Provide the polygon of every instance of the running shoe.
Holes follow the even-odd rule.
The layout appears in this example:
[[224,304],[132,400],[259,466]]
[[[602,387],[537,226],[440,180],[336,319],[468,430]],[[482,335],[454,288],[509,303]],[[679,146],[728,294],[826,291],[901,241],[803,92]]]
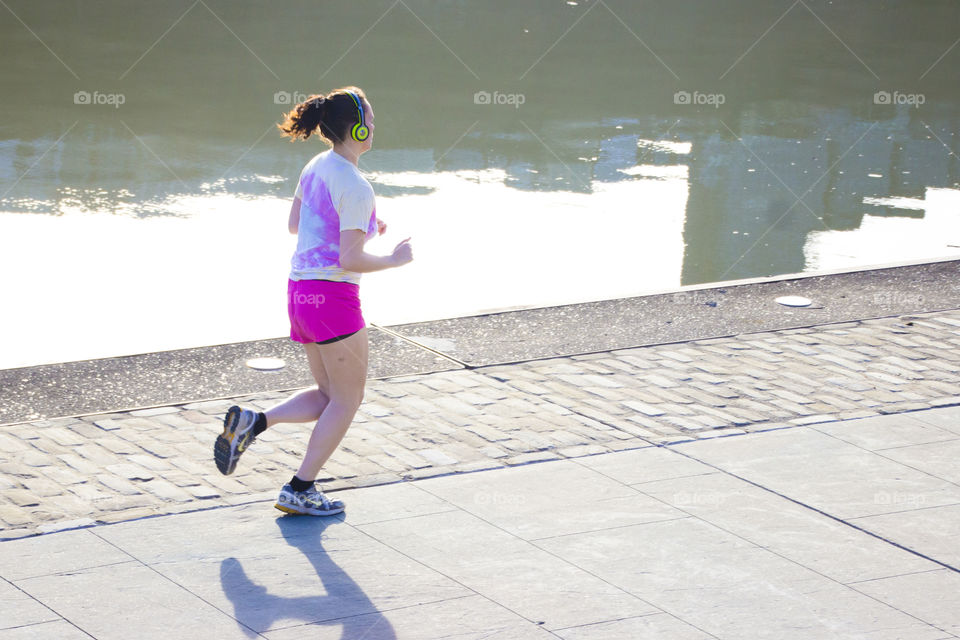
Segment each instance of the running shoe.
[[289,514],[323,516],[336,514],[344,511],[345,506],[343,502],[338,500],[331,500],[321,491],[314,486],[302,492],[295,492],[289,483],[284,485],[278,497],[275,508]]
[[229,475],[233,473],[241,455],[253,441],[255,437],[253,431],[257,416],[257,412],[247,409],[242,409],[237,406],[231,406],[224,417],[224,430],[218,437],[214,446],[214,457],[217,467],[222,474]]

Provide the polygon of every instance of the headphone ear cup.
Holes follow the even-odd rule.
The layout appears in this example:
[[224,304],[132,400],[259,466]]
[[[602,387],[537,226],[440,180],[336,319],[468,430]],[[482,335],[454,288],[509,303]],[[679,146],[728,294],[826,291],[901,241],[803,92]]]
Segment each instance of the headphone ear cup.
[[354,139],[360,142],[364,141],[368,138],[369,134],[369,129],[361,123],[359,123],[353,127],[351,134]]

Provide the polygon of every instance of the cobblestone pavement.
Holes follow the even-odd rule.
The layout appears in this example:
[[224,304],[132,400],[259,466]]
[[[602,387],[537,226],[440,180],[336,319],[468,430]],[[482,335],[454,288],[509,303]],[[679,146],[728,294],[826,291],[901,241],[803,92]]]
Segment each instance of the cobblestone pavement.
[[[321,476],[328,490],[385,483],[704,438],[960,404],[960,309],[763,333],[369,381],[364,402],[354,424]],[[59,529],[273,498],[298,466],[311,425],[277,425],[264,433],[244,456],[235,475],[222,477],[213,465],[211,451],[226,409],[233,403],[267,409],[290,394],[282,392],[116,413],[28,422],[0,427],[0,538],[15,538]]]

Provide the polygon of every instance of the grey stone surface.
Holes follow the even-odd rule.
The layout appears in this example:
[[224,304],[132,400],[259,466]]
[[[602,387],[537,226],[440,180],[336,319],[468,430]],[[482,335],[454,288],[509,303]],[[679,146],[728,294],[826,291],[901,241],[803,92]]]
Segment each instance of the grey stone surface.
[[[0,370],[0,424],[185,402],[191,399],[204,399],[310,386],[314,384],[302,346],[287,338],[270,339],[110,358]],[[368,330],[370,342],[369,377],[374,378],[460,368],[458,364],[371,326]],[[258,371],[246,366],[247,359],[275,356],[286,361],[286,368],[274,371]]]
[[852,586],[859,591],[888,604],[892,607],[924,620],[954,635],[960,635],[960,574],[946,569],[939,569],[856,583]]
[[0,640],[89,640],[91,636],[68,622],[61,620],[4,629],[0,629]]
[[902,464],[956,484],[960,486],[960,437],[946,442],[938,442],[899,447],[882,451],[882,455]]
[[[20,541],[16,546],[0,544],[0,576],[8,580],[15,581],[27,578],[82,570],[107,565],[132,561],[132,557],[111,545],[87,530],[63,531],[56,535],[38,536]],[[29,561],[22,560],[29,557]]]
[[0,632],[17,627],[22,627],[61,620],[60,616],[55,613],[43,604],[5,580],[0,580],[0,628]]
[[918,507],[960,504],[960,487],[954,484],[810,429],[787,429],[773,432],[676,445],[678,449],[697,459],[766,487],[780,494],[840,518],[850,518],[901,511]]
[[851,519],[851,522],[875,534],[942,562],[960,572],[960,503],[944,506],[925,506],[921,500],[902,510],[894,513]]
[[306,636],[314,640],[340,640],[346,638],[378,640],[413,638],[452,638],[467,640],[546,640],[556,637],[535,624],[482,596],[474,595],[460,598],[406,607],[383,613],[368,614],[346,619],[333,620],[331,624],[289,628],[264,634],[270,640],[300,640]]
[[[872,451],[954,440],[960,440],[960,435],[942,428],[934,426],[916,416],[922,413],[909,413],[879,416],[862,419],[816,425],[814,429],[865,449]],[[890,451],[883,454],[893,458]]]
[[873,579],[936,568],[936,564],[890,545],[872,536],[830,519],[765,490],[723,473],[713,473],[649,482],[633,487],[638,490],[702,520],[842,583]]
[[[412,340],[445,345],[444,353],[475,366],[647,345],[887,316],[960,306],[960,290],[956,278],[960,260],[702,289],[638,297],[467,317],[388,327]],[[791,309],[773,301],[783,295],[800,295],[813,299],[812,307]]]
[[418,485],[424,490],[522,539],[531,540],[655,521],[683,518],[686,514],[638,492],[597,472],[571,461],[565,460],[502,470],[495,474],[474,474],[463,477],[451,476],[423,481]]
[[[941,441],[957,433],[955,404],[960,403],[960,365],[952,347],[960,345],[960,312],[953,310],[898,317],[577,355],[466,370],[461,369],[368,380],[364,402],[342,444],[325,467],[321,480],[329,490],[387,483],[696,440],[720,438],[785,427],[804,426],[877,455],[903,446]],[[138,410],[33,421],[0,427],[0,538],[13,538],[90,524],[248,501],[261,492],[274,492],[290,477],[304,449],[310,424],[278,424],[259,436],[232,477],[214,471],[209,455],[227,408],[234,403],[264,411],[286,399],[291,392],[275,391]],[[920,496],[884,488],[873,502],[908,509]],[[680,476],[694,463],[673,456]]]
[[667,447],[647,447],[639,449],[609,454],[610,455],[582,457],[576,461],[581,464],[618,481],[628,485],[682,477],[714,473],[714,469]]
[[[692,461],[675,450],[698,448],[701,459],[729,456],[731,441],[749,442],[752,455],[771,460],[794,454],[796,441],[782,435],[808,432],[820,440],[819,454],[829,457],[833,448],[875,455],[806,426],[664,447],[653,447],[412,482],[338,491],[348,511],[330,518],[280,516],[269,501],[124,522],[0,543],[0,578],[27,598],[0,593],[5,615],[37,623],[0,632],[0,638],[91,637],[250,638],[258,631],[267,638],[516,638],[819,638],[940,639],[956,628],[955,573],[892,544],[908,544],[944,563],[956,556],[957,505],[886,514],[850,521],[881,535],[879,539],[710,466]],[[650,521],[650,509],[674,516],[678,519]],[[43,622],[38,604],[51,612],[53,622]],[[623,507],[632,494],[638,500],[632,509]],[[512,499],[475,500],[499,494]]]
[[669,638],[671,640],[708,640],[716,637],[694,627],[667,613],[661,613],[575,627],[555,631],[556,635],[565,640],[621,640],[629,638],[631,640],[660,640]]
[[[721,638],[769,638],[778,640],[820,638],[936,639],[944,636],[942,631],[786,559],[693,517],[679,520],[644,524],[543,540],[536,544],[684,621]],[[603,553],[604,549],[616,549],[616,553]]]
[[[182,515],[180,520],[160,519],[121,524],[104,530],[101,535],[162,575],[231,615],[244,625],[259,632],[291,626],[357,616],[379,611],[471,595],[469,590],[437,572],[366,536],[337,517],[324,519],[285,517],[267,505],[259,504],[223,511],[218,510]],[[203,540],[204,544],[184,545],[184,527]],[[276,515],[264,514],[265,508]]]
[[145,638],[222,639],[226,640],[250,638],[249,630],[243,629],[228,615],[147,567],[135,562],[129,562],[17,581],[17,586],[54,610],[98,640],[127,640],[132,637]]
[[361,530],[422,563],[433,568],[468,588],[483,594],[499,604],[530,620],[542,621],[545,629],[560,628],[655,612],[649,604],[568,563],[563,557],[548,553],[470,514],[458,511],[359,526]]

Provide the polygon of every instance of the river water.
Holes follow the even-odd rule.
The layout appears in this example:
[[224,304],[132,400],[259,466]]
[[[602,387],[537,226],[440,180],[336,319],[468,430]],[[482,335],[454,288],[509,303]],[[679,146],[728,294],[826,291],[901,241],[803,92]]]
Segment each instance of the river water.
[[694,284],[960,255],[959,102],[960,4],[950,1],[603,0],[286,2],[195,0],[160,2],[6,0],[0,8],[0,88],[0,299],[3,305],[0,368],[286,336],[286,278],[295,239],[285,231],[289,205],[301,167],[325,146],[316,142],[290,144],[274,128],[291,101],[350,83],[365,88],[376,113],[375,148],[360,159],[378,195],[378,212],[389,232],[368,245],[370,252],[385,253],[410,235],[416,260],[405,268],[364,275],[362,298],[367,321],[390,324],[516,308],[639,295]]

